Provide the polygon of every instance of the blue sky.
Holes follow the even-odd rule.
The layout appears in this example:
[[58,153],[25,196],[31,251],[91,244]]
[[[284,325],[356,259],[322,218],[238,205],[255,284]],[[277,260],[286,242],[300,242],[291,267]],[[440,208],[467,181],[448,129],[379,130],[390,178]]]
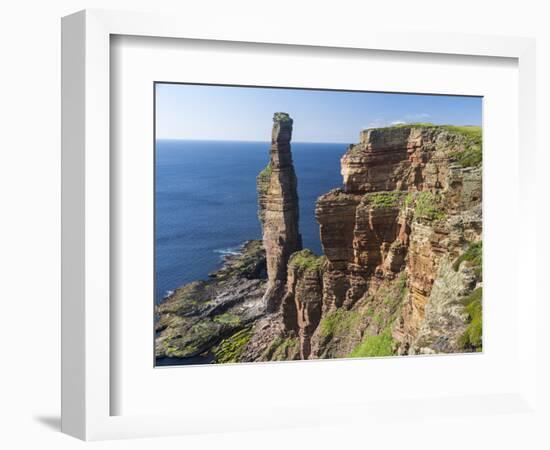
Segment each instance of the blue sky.
[[471,97],[354,92],[213,86],[174,84],[156,84],[156,131],[158,139],[195,139],[269,141],[273,114],[278,111],[287,112],[294,119],[293,142],[326,142],[353,143],[358,141],[359,132],[364,128],[386,126],[398,123],[421,122],[458,125],[482,125],[482,98]]

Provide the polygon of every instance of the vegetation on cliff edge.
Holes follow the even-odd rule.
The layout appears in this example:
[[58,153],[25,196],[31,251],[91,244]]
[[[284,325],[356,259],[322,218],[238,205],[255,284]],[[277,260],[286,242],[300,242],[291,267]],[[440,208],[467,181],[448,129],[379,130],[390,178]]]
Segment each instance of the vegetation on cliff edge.
[[478,241],[470,244],[466,251],[457,258],[453,264],[453,269],[457,272],[462,262],[467,261],[471,266],[476,268],[476,274],[479,278],[481,276],[482,260],[482,241]]
[[290,258],[288,263],[289,267],[295,267],[302,270],[308,270],[312,271],[317,270],[321,270],[326,259],[326,256],[318,256],[308,249],[303,249],[303,250],[293,253]]
[[466,329],[459,339],[459,345],[462,349],[467,350],[482,351],[482,289],[481,287],[474,290],[463,302],[466,311],[469,317],[469,322]]
[[418,217],[430,220],[440,220],[444,218],[445,214],[441,207],[441,199],[439,195],[426,191],[419,193],[416,198],[415,211],[415,217]]
[[438,125],[430,123],[411,123],[399,124],[388,127],[374,128],[377,130],[396,128],[420,128],[445,131],[462,136],[465,141],[465,148],[451,152],[450,156],[462,167],[476,167],[480,165],[482,161],[482,128],[479,126]]
[[276,122],[293,122],[293,119],[290,117],[288,113],[282,112],[277,112],[275,113],[274,114],[273,121]]
[[403,193],[399,191],[389,191],[385,192],[378,192],[365,194],[362,199],[367,202],[371,207],[375,209],[382,208],[389,208],[398,206]]
[[263,170],[259,173],[258,177],[263,178],[269,179],[271,175],[272,171],[271,162],[269,162]]

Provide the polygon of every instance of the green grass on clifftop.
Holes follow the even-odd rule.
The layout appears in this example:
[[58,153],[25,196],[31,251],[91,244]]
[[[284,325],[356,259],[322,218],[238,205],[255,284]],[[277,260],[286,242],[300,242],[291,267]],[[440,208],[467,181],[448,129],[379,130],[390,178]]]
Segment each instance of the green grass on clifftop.
[[289,260],[289,267],[295,267],[302,270],[308,270],[312,271],[317,270],[321,270],[326,259],[324,256],[319,256],[315,255],[312,251],[308,249],[303,250],[299,251],[292,254]]
[[441,127],[450,132],[464,136],[466,139],[466,147],[461,151],[456,151],[451,153],[451,156],[455,158],[456,162],[463,167],[476,167],[480,165],[482,161],[482,129],[478,126],[459,126],[445,125]]
[[415,123],[401,124],[396,125],[393,127],[400,128],[419,128],[436,129],[448,131],[448,132],[462,135],[474,143],[481,145],[482,139],[482,130],[480,126],[467,125],[463,126],[449,125],[441,125],[423,122],[413,122]]
[[482,128],[479,126],[438,125],[430,123],[415,122],[415,123],[398,124],[390,127],[375,128],[378,130],[397,128],[420,128],[447,131],[464,137],[466,142],[464,150],[458,150],[451,153],[451,157],[462,167],[476,167],[480,165],[482,161]]

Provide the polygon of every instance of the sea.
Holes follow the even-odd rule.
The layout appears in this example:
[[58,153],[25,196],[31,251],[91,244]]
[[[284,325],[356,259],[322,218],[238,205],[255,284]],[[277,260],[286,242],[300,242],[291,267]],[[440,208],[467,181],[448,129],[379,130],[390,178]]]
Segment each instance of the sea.
[[[158,304],[175,289],[191,281],[208,279],[208,274],[220,268],[225,255],[236,253],[246,240],[261,239],[261,229],[257,214],[258,210],[256,186],[256,177],[269,161],[270,142],[230,141],[156,140],[155,183],[155,300]],[[318,254],[322,253],[319,235],[319,226],[315,218],[315,204],[318,197],[333,188],[341,186],[340,159],[346,150],[348,144],[324,143],[297,143],[292,143],[292,152],[297,179],[300,210],[300,228],[304,248],[308,248]]]

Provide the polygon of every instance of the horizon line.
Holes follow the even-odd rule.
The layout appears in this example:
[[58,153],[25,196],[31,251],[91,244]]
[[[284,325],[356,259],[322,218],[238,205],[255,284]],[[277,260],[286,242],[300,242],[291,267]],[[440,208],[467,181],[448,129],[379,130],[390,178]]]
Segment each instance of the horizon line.
[[[184,141],[201,141],[208,142],[206,141],[227,142],[249,142],[266,143],[270,143],[270,140],[240,139],[210,139],[188,138],[180,138],[156,137],[155,141],[167,140]],[[339,141],[341,142],[333,141],[302,141],[298,140],[296,141],[291,141],[291,143],[299,143],[322,144],[341,144],[346,145],[353,144],[353,142],[345,141],[347,142]],[[359,140],[356,141],[359,142]]]

